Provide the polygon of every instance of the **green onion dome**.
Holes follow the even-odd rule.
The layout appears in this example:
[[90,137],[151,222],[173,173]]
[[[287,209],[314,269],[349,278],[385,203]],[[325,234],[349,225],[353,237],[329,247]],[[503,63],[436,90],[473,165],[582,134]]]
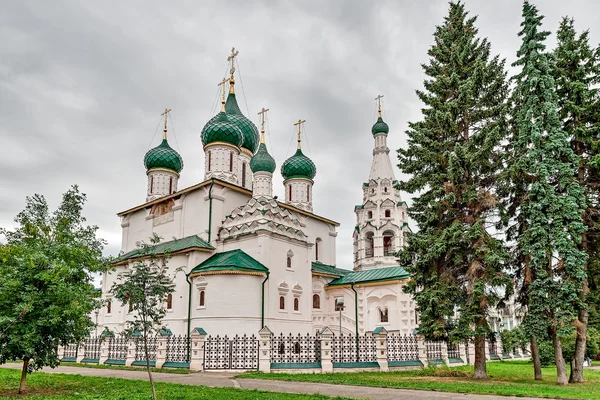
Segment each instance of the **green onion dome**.
[[281,174],[285,180],[295,178],[300,178],[313,179],[316,174],[316,167],[312,160],[311,160],[303,154],[300,147],[295,154],[284,162],[281,169]]
[[202,142],[204,146],[216,142],[225,142],[237,147],[241,146],[243,142],[243,135],[240,129],[228,117],[225,112],[221,111],[217,115],[207,122],[202,130],[201,135]]
[[183,169],[183,161],[180,155],[173,149],[169,145],[166,138],[164,138],[160,145],[149,150],[144,157],[144,164],[147,170],[159,168],[174,171],[178,173]]
[[261,143],[256,154],[252,158],[250,162],[250,167],[253,173],[261,171],[272,173],[276,170],[276,164],[274,159],[268,152],[265,144]]
[[373,125],[372,130],[372,134],[374,135],[379,133],[383,133],[388,134],[389,132],[389,128],[387,124],[383,120],[381,116],[379,116],[377,122]]
[[243,115],[236,101],[235,93],[229,93],[225,106],[225,110],[230,122],[236,125],[241,131],[243,135],[243,142],[240,147],[247,149],[253,154],[256,153],[257,148],[259,147],[260,139],[258,130],[254,123]]

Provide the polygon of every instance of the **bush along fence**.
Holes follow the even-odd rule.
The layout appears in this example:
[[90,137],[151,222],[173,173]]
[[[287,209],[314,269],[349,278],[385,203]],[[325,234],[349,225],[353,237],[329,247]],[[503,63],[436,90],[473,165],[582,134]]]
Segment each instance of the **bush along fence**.
[[[264,372],[302,372],[321,373],[363,370],[382,371],[421,368],[430,365],[441,365],[456,366],[474,363],[474,346],[473,342],[459,343],[448,343],[444,341],[425,341],[421,335],[405,335],[388,332],[382,327],[363,335],[336,335],[327,327],[314,334],[273,334],[266,326],[255,335],[215,336],[209,335],[201,328],[194,329],[189,337],[173,335],[169,330],[162,330],[158,336],[149,339],[148,350],[151,366],[161,368],[187,368],[194,371],[209,370],[258,370]],[[116,365],[146,366],[144,346],[140,336],[122,337],[106,335],[98,338],[89,338],[77,345],[70,345],[59,349],[59,355],[62,361]],[[493,361],[525,357],[526,352],[518,350],[503,354],[500,341],[490,340],[486,347],[486,360]]]

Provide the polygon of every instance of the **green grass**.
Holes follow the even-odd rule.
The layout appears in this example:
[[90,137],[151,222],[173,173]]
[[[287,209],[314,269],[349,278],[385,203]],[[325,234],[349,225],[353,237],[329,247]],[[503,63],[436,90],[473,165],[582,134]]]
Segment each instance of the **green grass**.
[[[60,362],[60,366],[79,367],[83,368],[106,369],[113,369],[135,371],[146,371],[146,367],[134,366],[111,365],[87,363]],[[179,368],[151,368],[151,372],[166,373],[184,374],[188,374],[191,372],[187,369]]]
[[433,390],[440,391],[463,393],[488,394],[556,398],[565,398],[600,399],[600,371],[585,370],[584,375],[586,383],[574,385],[560,386],[556,382],[556,371],[554,367],[543,368],[543,381],[534,381],[532,364],[525,361],[506,361],[487,364],[489,379],[484,381],[474,380],[470,378],[473,368],[468,366],[436,369],[432,368],[411,371],[343,373],[325,374],[278,374],[247,373],[237,376],[241,378],[247,378],[326,383],[366,386]]
[[[87,400],[95,399],[128,400],[146,400],[151,398],[151,391],[150,384],[145,381],[95,377],[84,377],[79,375],[51,374],[35,372],[27,377],[28,396],[17,396],[20,375],[20,371],[11,369],[0,369],[0,398],[17,399],[69,399],[73,398]],[[189,399],[202,400],[330,400],[335,398],[318,395],[298,395],[229,388],[210,388],[202,386],[196,386],[166,383],[157,383],[156,386],[159,399],[178,400]],[[351,400],[336,396],[337,400]]]

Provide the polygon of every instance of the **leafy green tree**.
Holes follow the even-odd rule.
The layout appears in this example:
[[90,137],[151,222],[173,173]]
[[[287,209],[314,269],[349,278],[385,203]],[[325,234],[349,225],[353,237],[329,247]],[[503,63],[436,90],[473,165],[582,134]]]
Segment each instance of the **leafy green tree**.
[[519,34],[522,38],[522,45],[517,54],[518,60],[512,65],[522,69],[513,79],[514,85],[512,109],[514,127],[509,138],[505,179],[512,187],[513,217],[520,221],[521,226],[515,237],[518,250],[524,261],[521,267],[528,270],[528,311],[523,322],[524,329],[533,337],[542,337],[547,334],[551,338],[555,356],[558,383],[567,385],[566,367],[562,352],[561,338],[569,334],[581,305],[580,296],[586,276],[585,267],[586,254],[577,247],[585,228],[581,217],[586,203],[582,187],[575,178],[575,172],[579,159],[570,147],[568,137],[559,119],[556,90],[550,57],[545,51],[544,41],[550,32],[539,31],[543,17],[539,15],[537,8],[526,1],[523,6],[523,27]]
[[127,322],[126,334],[140,333],[143,344],[147,370],[152,390],[153,399],[156,399],[156,393],[155,386],[151,371],[148,345],[149,337],[156,334],[159,330],[166,312],[165,305],[169,294],[175,292],[175,285],[172,278],[168,274],[168,254],[156,255],[156,245],[160,243],[158,235],[154,234],[149,244],[143,243],[137,244],[141,254],[147,254],[147,257],[136,261],[124,271],[118,274],[117,278],[110,290],[116,299],[121,301],[122,305],[128,305],[132,310],[134,319]]
[[26,374],[46,366],[56,367],[59,363],[57,347],[79,342],[88,335],[94,324],[90,318],[91,312],[100,306],[98,295],[94,290],[92,273],[102,270],[106,261],[101,255],[105,241],[96,237],[98,227],[86,225],[82,212],[86,197],[76,186],[72,186],[63,196],[61,204],[55,212],[50,213],[45,198],[38,194],[26,198],[26,208],[15,217],[17,226],[14,230],[0,229],[0,234],[7,240],[0,247],[0,364],[13,360],[24,360],[19,393],[26,392]]
[[[583,382],[583,367],[586,350],[587,329],[589,317],[589,307],[598,308],[598,288],[600,272],[600,249],[597,244],[600,238],[600,157],[598,151],[600,144],[600,104],[599,89],[594,86],[600,82],[600,49],[593,50],[589,44],[589,32],[585,31],[578,36],[575,30],[573,20],[566,17],[561,21],[557,34],[558,45],[554,52],[554,76],[557,90],[559,113],[563,129],[569,136],[571,147],[579,157],[576,175],[579,184],[586,189],[587,206],[582,216],[587,228],[578,247],[588,255],[586,267],[588,279],[583,282],[584,288],[580,293],[581,304],[575,326],[577,331],[574,355],[572,358],[570,382]],[[588,296],[590,285],[594,291]]]
[[402,190],[417,194],[409,213],[418,225],[418,232],[408,235],[408,247],[400,255],[400,263],[410,271],[412,279],[406,290],[414,296],[421,319],[419,331],[428,338],[452,337],[465,339],[473,336],[475,344],[475,378],[487,378],[485,354],[485,338],[491,332],[486,317],[490,307],[498,306],[503,294],[511,295],[511,281],[503,266],[507,256],[502,244],[488,231],[497,206],[493,186],[500,168],[499,144],[505,128],[504,117],[507,111],[505,101],[508,92],[504,60],[490,54],[490,42],[477,36],[476,17],[469,17],[462,2],[451,2],[448,15],[434,33],[434,43],[429,50],[429,63],[421,66],[428,78],[424,83],[425,90],[416,92],[423,105],[423,121],[409,123],[408,148],[398,150],[400,169],[411,177],[399,185]]

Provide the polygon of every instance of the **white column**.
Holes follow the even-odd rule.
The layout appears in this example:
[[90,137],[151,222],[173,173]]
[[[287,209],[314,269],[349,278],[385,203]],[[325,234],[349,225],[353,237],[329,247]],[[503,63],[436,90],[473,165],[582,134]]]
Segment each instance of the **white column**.
[[271,349],[271,341],[272,333],[265,325],[259,332],[260,339],[259,340],[259,372],[271,373],[271,361],[270,357]]
[[388,353],[387,344],[387,331],[383,328],[378,328],[373,332],[376,342],[376,353],[377,361],[379,365],[381,372],[388,372],[389,370],[387,354]]
[[195,371],[202,371],[204,368],[204,354],[205,344],[207,333],[201,328],[195,328],[191,333],[191,341],[190,370]]
[[425,342],[424,336],[418,334],[416,337],[417,339],[417,343],[418,349],[419,359],[422,363],[424,367],[428,367],[428,360]]
[[321,357],[322,373],[333,373],[332,352],[332,347],[333,331],[328,327],[326,327],[321,330]]

